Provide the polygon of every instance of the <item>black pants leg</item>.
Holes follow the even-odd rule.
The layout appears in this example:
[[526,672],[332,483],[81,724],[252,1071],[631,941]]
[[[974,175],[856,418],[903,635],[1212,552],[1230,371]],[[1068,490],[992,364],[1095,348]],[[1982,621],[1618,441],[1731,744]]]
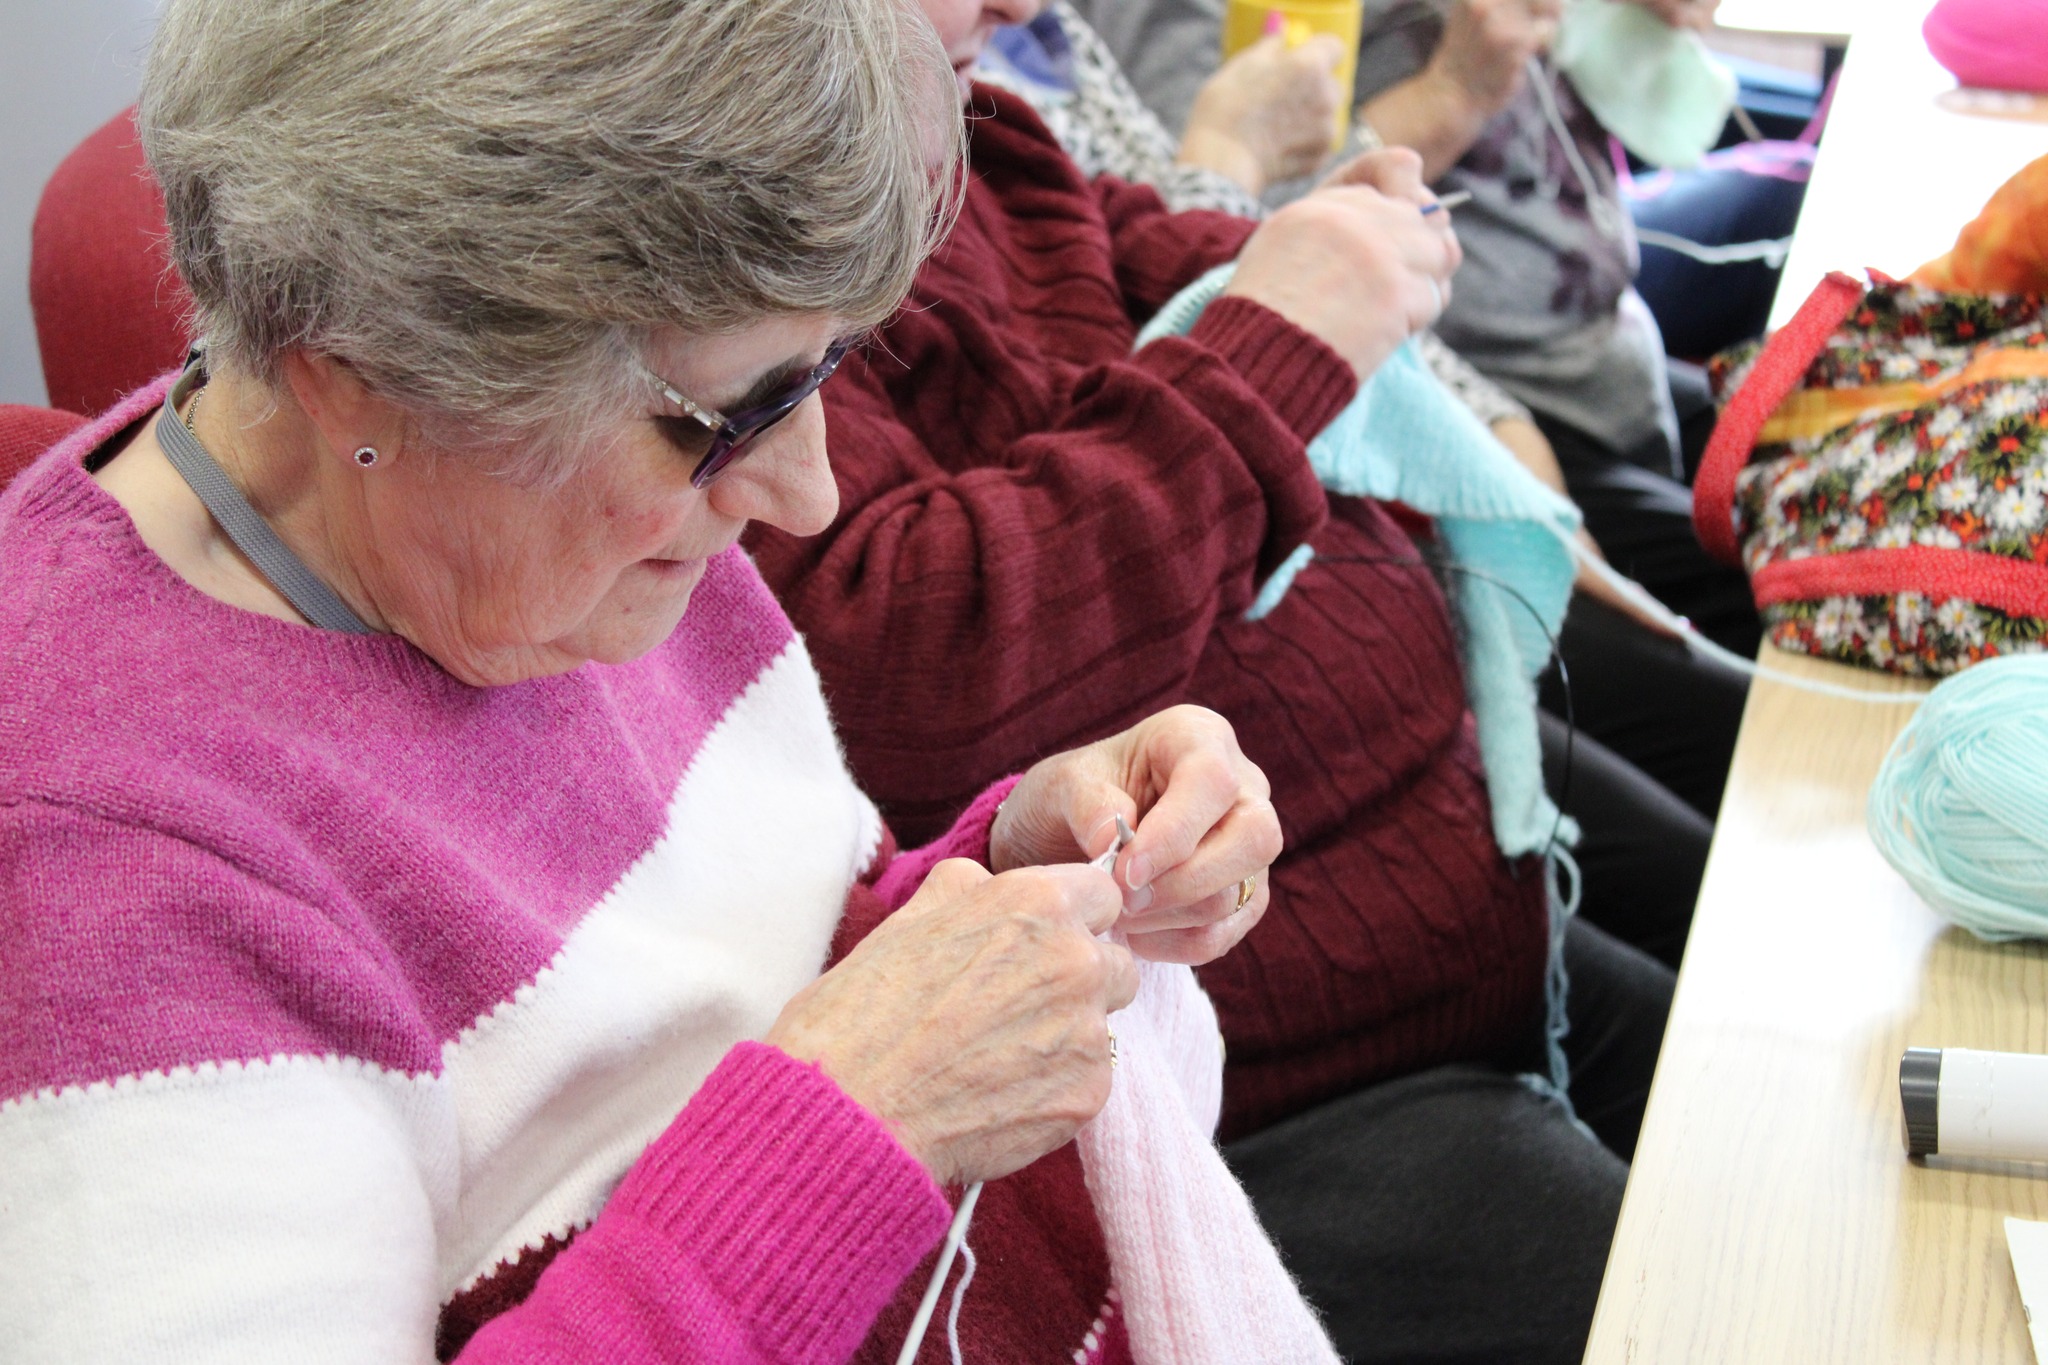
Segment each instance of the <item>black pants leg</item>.
[[1675,969],[1682,955],[1711,839],[1712,824],[1701,814],[1586,734],[1570,735],[1570,783],[1564,784],[1567,727],[1550,713],[1538,713],[1548,791],[1581,825],[1583,838],[1574,855],[1583,883],[1579,917]]
[[1711,821],[1717,814],[1747,697],[1748,681],[1744,674],[1696,655],[1680,642],[1652,632],[1625,615],[1581,594],[1574,597],[1558,643],[1563,670],[1553,667],[1540,682],[1540,703],[1555,717],[1571,716],[1579,732],[1595,739]]
[[[1342,1357],[1353,1365],[1576,1365],[1584,1349],[1626,1178],[1625,1162],[1508,1070],[1474,1064],[1443,1067],[1366,1088],[1232,1144],[1225,1153],[1311,1303],[1321,1312]],[[1632,1146],[1668,1006],[1671,977],[1661,966],[1583,926],[1575,926],[1567,937],[1575,1103]]]
[[1675,973],[1668,967],[1583,919],[1568,925],[1565,943],[1568,1030],[1563,1043],[1570,1070],[1569,1092],[1576,1112],[1610,1150],[1625,1161],[1632,1160],[1675,986]]

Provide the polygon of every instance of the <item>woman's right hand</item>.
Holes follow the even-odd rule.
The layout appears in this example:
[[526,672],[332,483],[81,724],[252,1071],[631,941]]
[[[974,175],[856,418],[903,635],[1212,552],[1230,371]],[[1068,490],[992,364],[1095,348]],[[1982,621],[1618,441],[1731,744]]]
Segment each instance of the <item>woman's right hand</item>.
[[1108,1100],[1111,1080],[1108,1017],[1137,994],[1137,969],[1128,950],[1094,938],[1115,923],[1123,908],[1122,893],[1109,875],[1084,864],[1031,867],[995,876],[971,861],[939,863],[907,905],[885,920],[844,959],[790,1000],[765,1040],[798,1060],[816,1064],[853,1099],[878,1116],[942,1184],[963,1184],[1006,1176],[1067,1142]]
[[1272,214],[1247,241],[1226,294],[1258,301],[1325,342],[1349,361],[1362,381],[1411,335],[1434,321],[1450,295],[1450,280],[1462,257],[1447,214],[1420,211],[1435,199],[1421,182],[1421,159],[1404,148],[1388,148],[1354,158],[1311,194]]

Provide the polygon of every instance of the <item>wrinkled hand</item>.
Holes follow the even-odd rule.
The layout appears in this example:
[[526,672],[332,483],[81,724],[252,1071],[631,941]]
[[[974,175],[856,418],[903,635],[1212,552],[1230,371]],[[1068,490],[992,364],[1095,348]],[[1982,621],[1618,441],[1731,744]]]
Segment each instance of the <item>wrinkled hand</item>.
[[1201,87],[1191,109],[1178,158],[1182,165],[1203,166],[1229,177],[1256,196],[1270,183],[1311,174],[1329,155],[1339,101],[1345,97],[1334,75],[1345,53],[1336,39],[1322,35],[1291,49],[1275,34],[1233,56]]
[[1422,214],[1419,208],[1435,200],[1421,181],[1421,158],[1403,148],[1390,148],[1361,155],[1338,168],[1316,191],[1276,212],[1249,239],[1226,293],[1260,302],[1324,341],[1351,363],[1363,380],[1411,335],[1434,321],[1450,298],[1450,280],[1462,258],[1448,213]]
[[[1479,110],[1489,116],[1506,107],[1521,89],[1529,57],[1548,49],[1555,37],[1564,0],[1459,0],[1448,17],[1442,39],[1424,74],[1458,91]],[[1688,0],[1642,0],[1646,3],[1684,3]]]
[[1111,878],[1084,865],[1036,867],[995,876],[970,861],[954,860],[937,865],[917,894],[835,966],[791,999],[764,1040],[799,1060],[816,1064],[853,1099],[878,1117],[941,1184],[963,1184],[1006,1176],[1065,1144],[1107,1102],[1111,1084],[1107,1016],[1135,998],[1138,972],[1127,950],[1095,939],[1117,919],[1122,901]]
[[[1135,828],[1135,837],[1120,855],[1113,875],[1124,890],[1121,926],[1134,953],[1150,960],[1198,965],[1218,958],[1237,944],[1262,916],[1270,899],[1265,870],[1281,851],[1281,833],[1264,773],[1242,754],[1228,721],[1198,706],[1171,708],[1108,740],[1046,760],[1027,773],[1003,806],[991,834],[992,861],[997,868],[1097,857],[1113,843],[1118,813]],[[1240,883],[1247,877],[1257,878],[1252,898],[1239,908]]]
[[1703,31],[1711,27],[1721,0],[1633,0],[1639,4],[1673,27]]

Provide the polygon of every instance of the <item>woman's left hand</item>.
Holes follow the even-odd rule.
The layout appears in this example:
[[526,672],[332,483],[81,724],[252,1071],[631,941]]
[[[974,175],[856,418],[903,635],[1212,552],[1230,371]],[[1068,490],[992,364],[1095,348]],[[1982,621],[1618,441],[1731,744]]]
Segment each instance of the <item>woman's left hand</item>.
[[1226,61],[1201,87],[1191,107],[1177,158],[1179,164],[1202,166],[1228,177],[1256,196],[1270,183],[1310,174],[1329,156],[1337,112],[1344,95],[1335,76],[1345,52],[1338,40],[1323,35],[1290,49],[1280,36],[1269,36]]
[[[995,871],[1099,857],[1116,838],[1115,816],[1122,814],[1136,835],[1120,855],[1112,875],[1124,893],[1125,913],[1119,924],[1134,955],[1157,961],[1198,965],[1216,959],[1235,946],[1262,916],[1269,900],[1268,868],[1281,852],[1282,838],[1265,774],[1241,753],[1231,724],[1211,710],[1185,705],[1168,709],[1107,740],[1045,760],[1029,770],[1004,804],[991,830],[991,863]],[[1249,900],[1239,901],[1248,878],[1253,886]]]

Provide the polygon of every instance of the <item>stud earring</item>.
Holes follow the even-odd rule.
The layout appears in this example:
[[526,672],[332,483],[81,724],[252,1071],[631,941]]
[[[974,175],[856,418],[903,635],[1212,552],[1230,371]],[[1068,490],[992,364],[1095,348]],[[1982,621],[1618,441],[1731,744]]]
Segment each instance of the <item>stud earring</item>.
[[363,446],[354,452],[354,460],[361,467],[366,469],[372,467],[378,463],[380,457],[379,452],[372,446]]

